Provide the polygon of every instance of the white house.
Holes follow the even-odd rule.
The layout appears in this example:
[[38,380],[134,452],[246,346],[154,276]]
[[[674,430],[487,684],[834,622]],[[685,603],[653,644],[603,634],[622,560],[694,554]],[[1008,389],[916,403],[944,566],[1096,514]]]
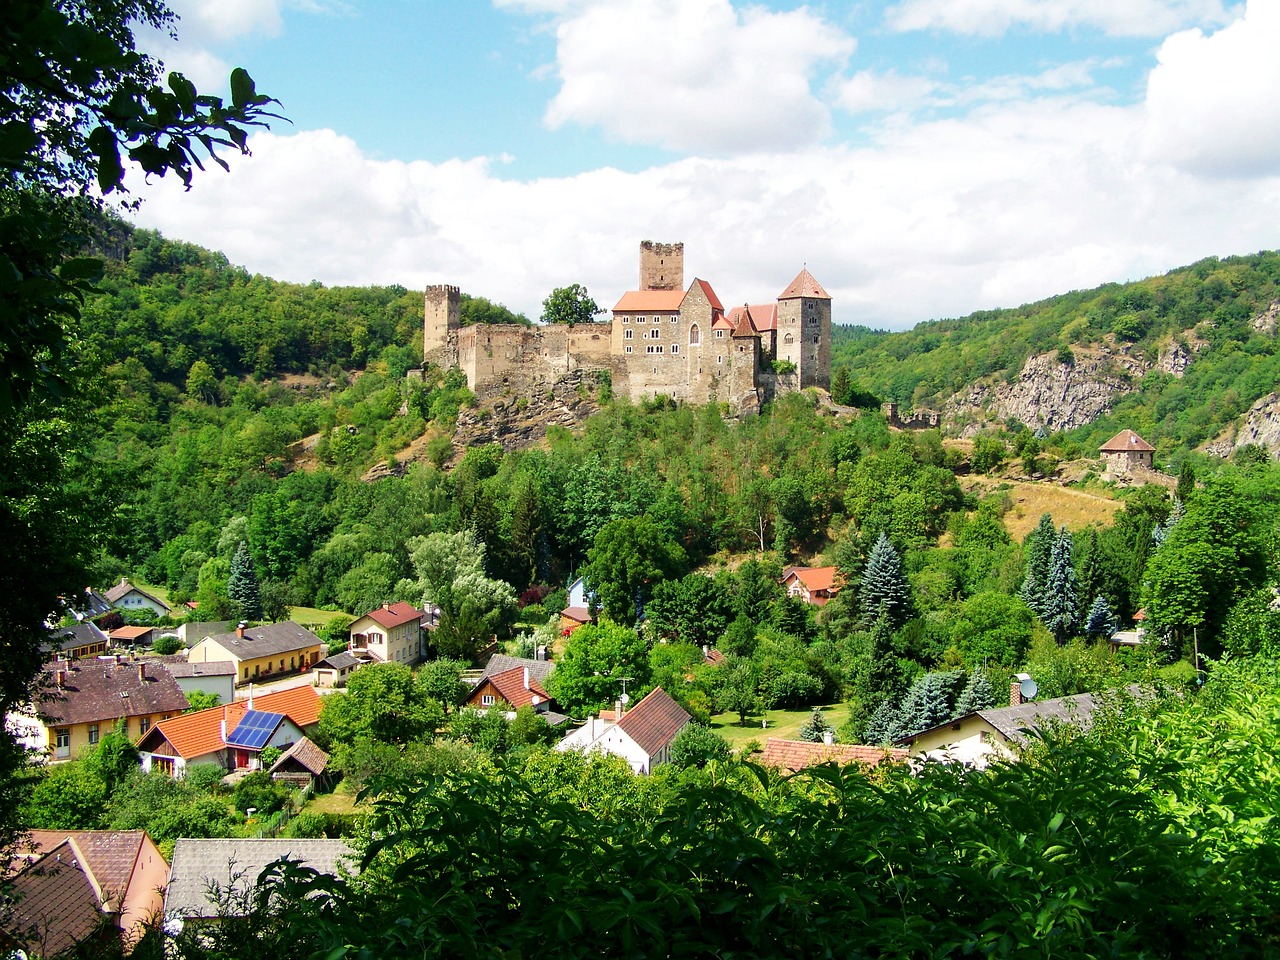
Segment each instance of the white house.
[[636,772],[648,774],[655,765],[669,762],[671,741],[692,720],[690,715],[658,686],[632,708],[616,720],[589,718],[587,724],[565,737],[555,748],[560,751],[577,750],[587,753],[598,751],[623,757]]
[[394,604],[385,604],[357,619],[349,627],[350,640],[348,649],[355,656],[381,662],[392,662],[412,665],[422,659],[424,634],[422,624],[425,613],[405,601]]
[[172,612],[170,607],[160,599],[134,586],[124,577],[104,594],[104,598],[113,608],[125,611],[149,610],[157,616],[166,616]]

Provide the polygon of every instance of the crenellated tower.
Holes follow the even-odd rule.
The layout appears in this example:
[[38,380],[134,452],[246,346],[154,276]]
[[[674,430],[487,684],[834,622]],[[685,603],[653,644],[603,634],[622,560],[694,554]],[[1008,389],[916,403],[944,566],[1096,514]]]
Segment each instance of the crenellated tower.
[[458,286],[434,285],[426,287],[424,303],[423,340],[424,361],[436,363],[447,368],[457,364],[457,333],[460,328],[460,290]]
[[683,243],[665,244],[645,240],[640,244],[640,264],[639,287],[641,291],[656,290],[675,291],[684,289]]

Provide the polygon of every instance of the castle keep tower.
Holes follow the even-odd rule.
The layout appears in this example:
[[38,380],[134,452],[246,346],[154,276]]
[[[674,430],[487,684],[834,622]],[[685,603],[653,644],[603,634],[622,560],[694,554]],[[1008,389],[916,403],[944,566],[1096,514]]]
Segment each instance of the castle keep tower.
[[777,354],[780,359],[789,359],[796,363],[800,389],[812,386],[830,389],[831,349],[831,297],[805,268],[797,276],[778,298],[777,334]]
[[426,288],[424,302],[423,345],[424,360],[437,363],[447,368],[457,365],[457,333],[460,328],[460,290],[457,286],[435,285]]
[[641,291],[656,290],[675,291],[684,289],[683,276],[683,243],[667,244],[643,241],[640,246],[640,266],[639,287]]

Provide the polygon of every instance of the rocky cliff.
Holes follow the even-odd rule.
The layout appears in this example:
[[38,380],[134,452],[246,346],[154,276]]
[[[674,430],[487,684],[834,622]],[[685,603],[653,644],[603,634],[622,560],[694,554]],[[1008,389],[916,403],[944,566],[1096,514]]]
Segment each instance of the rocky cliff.
[[1204,445],[1203,449],[1210,454],[1225,458],[1230,456],[1235,450],[1248,445],[1256,445],[1266,450],[1273,456],[1280,456],[1280,395],[1272,393],[1261,398],[1239,419],[1235,425]]

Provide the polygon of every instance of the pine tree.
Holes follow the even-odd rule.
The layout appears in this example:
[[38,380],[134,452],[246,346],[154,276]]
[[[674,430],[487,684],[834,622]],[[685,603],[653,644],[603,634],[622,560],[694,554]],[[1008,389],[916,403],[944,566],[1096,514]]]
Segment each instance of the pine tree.
[[995,706],[995,700],[994,691],[986,674],[980,669],[975,669],[971,675],[957,701],[951,719],[956,719],[976,712],[980,710],[989,709]]
[[230,566],[230,571],[227,583],[227,595],[237,609],[239,617],[244,620],[260,620],[262,616],[262,606],[260,586],[247,543],[241,540]]
[[882,532],[871,552],[863,572],[859,596],[865,623],[873,623],[884,617],[891,630],[898,628],[909,619],[911,608],[910,590],[906,580],[901,559],[890,541],[887,533]]
[[909,734],[904,723],[897,703],[893,700],[886,700],[873,712],[866,725],[862,737],[865,743],[878,745],[893,742]]
[[1026,574],[1021,590],[1022,600],[1043,620],[1045,616],[1045,600],[1050,571],[1052,550],[1057,538],[1050,515],[1046,513],[1042,515],[1037,526],[1025,541],[1026,565]]
[[899,712],[900,721],[905,731],[896,739],[926,730],[945,722],[951,718],[958,686],[964,678],[964,671],[940,671],[926,674],[917,679],[903,700]]
[[1054,541],[1052,549],[1049,574],[1044,593],[1044,611],[1040,618],[1061,643],[1075,631],[1078,624],[1079,589],[1072,560],[1072,537],[1064,526]]
[[1104,596],[1098,595],[1094,599],[1087,618],[1086,631],[1090,636],[1096,639],[1104,638],[1109,639],[1114,635],[1118,627],[1118,621],[1108,602]]
[[825,734],[830,731],[834,734],[834,727],[827,721],[820,708],[815,707],[810,717],[800,728],[799,737],[801,741],[816,742],[823,742]]

